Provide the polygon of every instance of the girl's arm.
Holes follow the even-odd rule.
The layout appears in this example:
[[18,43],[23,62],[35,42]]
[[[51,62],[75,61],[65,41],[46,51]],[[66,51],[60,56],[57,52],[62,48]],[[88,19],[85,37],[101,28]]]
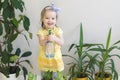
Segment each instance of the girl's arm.
[[64,43],[63,35],[61,34],[60,34],[57,36],[56,37],[53,33],[53,35],[48,36],[47,39],[48,40],[56,42],[58,45],[62,46]]
[[63,35],[62,34],[58,36],[55,36],[54,40],[57,44],[62,46],[64,43]]
[[41,46],[45,46],[46,41],[47,43],[47,38],[40,35],[37,35],[38,37],[39,42]]

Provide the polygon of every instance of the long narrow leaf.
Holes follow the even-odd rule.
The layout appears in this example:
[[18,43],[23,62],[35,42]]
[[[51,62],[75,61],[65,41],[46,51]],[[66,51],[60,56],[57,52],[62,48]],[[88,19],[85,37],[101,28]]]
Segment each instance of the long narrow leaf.
[[80,25],[80,36],[79,40],[80,38],[79,43],[80,47],[83,46],[83,34],[82,23]]
[[106,46],[106,50],[108,50],[110,44],[111,34],[111,30],[113,29],[110,28],[107,39]]

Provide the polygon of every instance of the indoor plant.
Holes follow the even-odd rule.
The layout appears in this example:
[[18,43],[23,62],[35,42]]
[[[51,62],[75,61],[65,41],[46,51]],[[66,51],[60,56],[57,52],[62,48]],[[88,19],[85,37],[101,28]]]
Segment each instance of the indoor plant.
[[55,80],[67,80],[65,76],[63,75],[61,71],[57,71],[57,77],[56,75]]
[[56,72],[57,76],[53,79],[52,75],[53,77],[52,73],[54,72],[50,71],[46,71],[43,76],[43,79],[41,80],[66,80],[66,77],[61,73],[63,72],[59,71]]
[[71,47],[70,45],[69,51],[74,48],[76,49],[74,54],[78,56],[76,57],[69,55],[62,55],[65,56],[69,57],[75,60],[73,61],[75,62],[71,62],[69,63],[70,67],[69,69],[70,77],[71,78],[75,78],[75,80],[76,80],[77,77],[77,80],[81,80],[78,78],[82,78],[82,80],[83,80],[84,76],[85,78],[85,80],[88,80],[88,78],[91,80],[93,80],[93,76],[95,68],[94,70],[94,64],[96,56],[98,56],[98,54],[92,55],[94,54],[90,54],[89,50],[97,45],[100,45],[98,44],[90,44],[92,43],[88,44],[83,42],[83,35],[82,22],[80,25],[80,33],[79,44],[74,44],[76,43],[71,44]]
[[[20,54],[21,52],[20,48],[15,48],[13,47],[15,43],[14,42],[19,36],[23,35],[29,46],[29,43],[27,35],[26,31],[27,32],[28,32],[30,38],[32,38],[32,33],[29,32],[29,28],[30,24],[29,18],[27,16],[18,14],[18,13],[22,13],[23,14],[25,6],[24,7],[24,2],[21,0],[0,0],[0,72],[1,72],[7,77],[9,76],[10,72],[11,69],[12,71],[13,64],[17,65],[17,68],[15,66],[14,69],[18,69],[15,73],[16,73],[16,78],[19,74],[19,69],[23,71],[24,76],[26,79],[27,72],[28,72],[26,68],[20,64],[20,66],[19,63],[20,63],[19,60],[23,57],[27,57],[31,55],[31,51],[27,51],[22,54]],[[27,62],[31,67],[31,64],[29,60],[25,60],[20,62]]]
[[113,79],[114,80],[118,80],[118,72],[116,71],[115,64],[113,57],[118,57],[120,60],[120,55],[117,53],[112,52],[116,50],[114,49],[119,50],[120,50],[120,47],[118,45],[120,42],[120,40],[119,40],[110,46],[111,34],[112,28],[110,28],[107,38],[107,40],[105,46],[103,45],[105,44],[103,44],[99,46],[97,47],[99,48],[94,48],[90,50],[97,51],[97,53],[100,52],[99,57],[98,55],[96,62],[97,60],[97,65],[99,69],[99,70],[95,75],[95,80],[105,80],[103,79],[109,80]]

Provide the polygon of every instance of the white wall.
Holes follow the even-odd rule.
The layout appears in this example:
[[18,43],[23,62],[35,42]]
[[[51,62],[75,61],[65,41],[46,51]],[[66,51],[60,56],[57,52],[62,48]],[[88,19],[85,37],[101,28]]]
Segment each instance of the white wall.
[[[119,30],[120,22],[120,0],[24,0],[26,5],[26,10],[25,14],[30,18],[31,22],[30,30],[33,34],[33,38],[34,39],[30,40],[31,45],[30,49],[32,50],[33,54],[30,58],[31,61],[34,67],[34,68],[32,71],[39,74],[39,70],[37,66],[37,56],[39,52],[39,45],[36,34],[38,30],[40,27],[40,12],[42,8],[48,5],[52,2],[57,6],[61,8],[61,10],[59,14],[58,23],[58,25],[62,28],[64,32],[65,44],[62,48],[63,55],[68,53],[67,51],[71,43],[76,42],[78,41],[79,33],[79,26],[80,22],[82,22],[84,31],[84,36],[85,42],[91,42],[96,43],[98,42],[105,43],[108,31],[111,26],[112,28],[112,42],[117,40],[120,39],[120,34]],[[117,64],[117,70],[119,73],[120,75],[120,68],[119,70],[120,60],[119,62],[116,58],[115,60]],[[70,60],[64,58],[64,61],[65,63]],[[65,68],[66,71],[68,69],[66,65]]]

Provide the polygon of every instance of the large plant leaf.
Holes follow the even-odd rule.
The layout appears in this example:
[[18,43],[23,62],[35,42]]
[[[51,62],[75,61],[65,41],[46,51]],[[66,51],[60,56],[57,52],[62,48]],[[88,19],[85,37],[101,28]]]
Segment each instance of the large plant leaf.
[[117,44],[120,43],[120,40],[119,40],[112,45],[115,45]]
[[69,57],[73,59],[77,62],[79,61],[74,57],[70,55],[64,55],[66,54],[62,55],[63,56]]
[[28,51],[24,52],[21,56],[22,57],[26,57],[31,56],[32,52]]
[[111,34],[111,30],[113,29],[110,28],[107,39],[106,46],[106,50],[108,50],[110,44]]
[[20,68],[18,66],[16,69],[16,77],[18,77],[20,73]]
[[3,27],[1,21],[0,23],[0,35],[2,35],[3,31]]
[[75,44],[71,44],[68,50],[69,51],[75,46],[77,45]]
[[18,56],[14,54],[10,54],[10,62],[13,63],[17,60],[18,60],[19,56]]
[[19,24],[16,18],[14,18],[13,17],[12,22],[15,26],[16,27],[18,27]]
[[9,52],[12,52],[13,48],[13,46],[11,42],[9,41],[7,41],[7,48]]
[[23,34],[25,39],[26,39],[28,45],[30,46],[27,36]]
[[109,56],[112,57],[114,56],[119,58],[120,60],[120,55],[114,54]]
[[8,37],[8,36],[10,33],[9,21],[7,20],[4,21],[4,25],[5,33],[6,33],[5,38]]
[[2,73],[7,77],[9,77],[9,69],[5,67],[2,67],[2,71],[4,71]]
[[18,33],[15,33],[15,35],[14,33],[10,39],[11,44],[18,36]]
[[18,56],[20,56],[21,50],[20,48],[17,48],[15,54]]
[[[80,31],[79,44],[81,48],[82,48],[83,44],[83,34],[82,23],[80,25]],[[82,50],[82,49],[81,49],[81,50]]]
[[24,67],[22,67],[24,78],[24,80],[26,80],[26,76],[28,73],[27,69]]
[[30,61],[28,60],[24,60],[19,62],[26,62],[32,69],[33,67]]
[[3,10],[3,16],[5,19],[10,18],[10,19],[14,17],[15,17],[15,15],[14,8],[11,6],[9,4],[7,8]]
[[31,32],[29,32],[29,37],[31,40],[33,36]]
[[16,9],[19,9],[22,13],[23,11],[23,5],[24,7],[23,2],[20,2],[23,0],[13,0],[11,1],[13,5]]
[[27,30],[29,30],[30,22],[28,17],[24,16],[23,23],[25,30],[29,31]]
[[2,6],[3,9],[6,9],[8,6],[9,5],[8,0],[4,0],[4,1],[1,6]]
[[1,61],[5,64],[9,63],[10,61],[9,62],[10,58],[9,53],[5,51],[2,53],[2,56],[1,59],[2,57]]

